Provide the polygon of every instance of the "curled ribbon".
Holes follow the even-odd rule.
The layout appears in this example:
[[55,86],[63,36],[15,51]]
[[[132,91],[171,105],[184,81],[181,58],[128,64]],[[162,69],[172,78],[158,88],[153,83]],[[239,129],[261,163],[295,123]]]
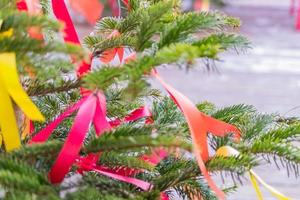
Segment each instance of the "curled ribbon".
[[[212,118],[200,112],[196,107],[190,100],[173,88],[164,82],[164,80],[160,77],[156,71],[152,71],[152,75],[157,78],[169,93],[172,98],[182,111],[186,118],[190,129],[193,140],[195,154],[200,168],[209,185],[216,194],[219,199],[225,199],[224,193],[218,188],[210,177],[207,171],[204,163],[209,157],[207,143],[207,133],[209,132],[217,136],[224,136],[229,132],[235,133],[236,138],[240,138],[240,133],[238,129],[231,125],[218,120]],[[60,0],[52,1],[53,10],[57,18],[62,20],[66,23],[65,32],[66,33],[65,40],[67,42],[74,42],[80,45],[78,37],[71,19],[66,8],[63,1]],[[85,72],[90,70],[90,66],[88,67],[84,66]],[[136,57],[133,54],[132,58]],[[127,59],[130,60],[131,58]]]
[[[207,132],[210,132],[218,136],[224,136],[230,132],[236,133],[236,136],[239,137],[240,133],[237,128],[233,126],[220,121],[209,117],[198,111],[198,110],[192,102],[180,93],[170,86],[164,82],[157,72],[153,71],[153,76],[157,78],[162,84],[173,98],[173,99],[181,109],[185,116],[189,125],[191,132],[194,144],[195,154],[200,168],[204,176],[207,180],[210,186],[216,193],[219,199],[225,199],[225,195],[222,191],[218,189],[206,170],[204,162],[209,158],[207,144]],[[62,20],[66,23],[65,32],[67,36],[64,41],[70,42],[74,41],[80,44],[74,26],[63,1],[58,0],[52,2],[54,12],[57,18]]]
[[[123,119],[117,119],[113,121],[108,122],[106,118],[106,102],[104,94],[100,92],[96,93],[92,93],[88,96],[84,97],[68,109],[38,133],[31,139],[30,143],[41,143],[47,141],[54,129],[65,119],[77,110],[78,110],[77,114],[74,121],[73,125],[61,150],[58,157],[53,166],[49,174],[49,177],[52,183],[60,183],[68,172],[70,168],[75,162],[78,157],[79,151],[82,145],[88,131],[89,125],[93,122],[97,135],[99,136],[107,130],[110,130],[112,126],[117,126],[124,122],[129,122],[137,120],[141,118],[148,117],[152,115],[147,107],[142,107],[134,111],[127,116]],[[101,172],[101,169],[95,167],[96,172]],[[90,171],[93,168],[89,168]]]
[[[291,199],[287,197],[269,185],[260,177],[251,169],[249,172],[249,174],[250,180],[257,194],[257,196],[259,200],[263,200],[263,196],[260,190],[259,186],[257,182],[261,183],[264,187],[270,191],[273,195],[275,197],[279,200],[291,200]],[[224,147],[220,147],[216,152],[216,156],[221,156],[226,157],[231,156],[235,156],[239,155],[239,152],[235,149],[229,146],[222,146]]]
[[219,199],[225,199],[225,194],[216,186],[214,182],[209,175],[204,163],[209,159],[208,147],[207,140],[207,136],[208,132],[209,132],[216,136],[223,137],[229,133],[234,133],[237,140],[240,136],[240,131],[234,126],[221,121],[210,117],[200,112],[197,108],[189,99],[169,85],[163,80],[155,70],[153,70],[152,74],[162,85],[170,95],[173,100],[181,110],[185,117],[187,121],[191,134],[193,142],[194,149],[194,153],[196,157],[200,169],[212,190],[214,191]]
[[44,121],[44,117],[43,116],[38,109],[32,102],[22,87],[19,80],[16,64],[16,58],[15,53],[0,53],[0,97],[2,104],[0,107],[0,119],[1,129],[2,135],[6,150],[10,151],[19,147],[20,147],[20,137],[18,131],[18,127],[15,116],[12,101],[12,98],[16,104],[17,104],[27,117],[31,119],[31,120]]
[[53,183],[60,183],[68,172],[70,168],[75,161],[78,156],[79,151],[88,131],[91,122],[94,122],[95,129],[98,136],[102,134],[106,130],[110,129],[110,126],[106,119],[106,113],[105,96],[100,92],[98,93],[93,93],[86,97],[85,97],[71,107],[67,109],[64,113],[33,137],[30,143],[35,143],[44,142],[48,139],[55,128],[67,117],[77,110],[78,111],[76,116],[72,127],[60,152],[57,159],[54,164],[49,174],[50,181]]

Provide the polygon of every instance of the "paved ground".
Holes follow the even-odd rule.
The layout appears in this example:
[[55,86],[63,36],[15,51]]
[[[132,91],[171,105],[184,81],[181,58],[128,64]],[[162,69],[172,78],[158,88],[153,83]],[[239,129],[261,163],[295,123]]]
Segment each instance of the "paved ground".
[[[223,62],[217,63],[219,73],[213,72],[208,72],[200,68],[186,73],[182,71],[171,68],[160,70],[163,77],[176,88],[196,102],[207,100],[212,102],[219,106],[225,106],[239,103],[243,103],[255,105],[261,112],[277,112],[287,116],[300,116],[300,33],[295,32],[293,28],[293,20],[288,13],[288,0],[242,0],[232,0],[231,5],[224,9],[224,12],[240,17],[243,22],[242,33],[250,39],[253,47],[250,51],[238,56],[234,53],[228,53],[222,57]],[[284,170],[278,171],[276,168],[265,165],[256,170],[267,182],[285,194],[296,200],[300,200],[300,179],[290,178],[286,178],[286,173]],[[252,200],[256,199],[253,189],[247,181],[245,185],[236,193],[229,197],[229,200]],[[263,191],[267,200],[275,199],[267,191]],[[87,29],[79,29],[82,36],[90,31]]]

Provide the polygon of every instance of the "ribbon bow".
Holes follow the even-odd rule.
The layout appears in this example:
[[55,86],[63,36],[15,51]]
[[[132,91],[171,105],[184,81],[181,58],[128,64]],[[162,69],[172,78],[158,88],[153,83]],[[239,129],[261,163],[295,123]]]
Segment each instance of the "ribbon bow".
[[[70,168],[75,162],[78,157],[79,152],[88,131],[90,124],[93,123],[96,131],[97,137],[101,135],[106,131],[110,130],[114,125],[114,127],[124,122],[129,122],[137,120],[141,118],[147,117],[151,117],[151,113],[147,107],[142,107],[135,110],[123,119],[118,119],[108,122],[106,118],[106,102],[105,95],[101,92],[96,92],[84,97],[72,106],[70,107],[53,121],[38,133],[31,139],[30,143],[41,143],[47,141],[53,131],[62,121],[68,117],[77,110],[78,111],[71,129],[59,154],[57,159],[54,164],[49,174],[50,181],[53,183],[60,183],[68,172]],[[90,170],[93,168],[89,168]]]

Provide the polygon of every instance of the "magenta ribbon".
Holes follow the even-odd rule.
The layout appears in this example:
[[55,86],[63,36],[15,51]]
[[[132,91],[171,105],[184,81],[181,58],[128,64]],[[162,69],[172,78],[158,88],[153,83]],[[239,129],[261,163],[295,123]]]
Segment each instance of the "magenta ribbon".
[[[149,119],[145,123],[151,123],[150,116],[151,118],[151,113],[147,107],[142,107],[134,111],[128,116],[121,120],[119,119],[109,122],[106,119],[106,104],[104,95],[97,93],[101,103],[94,103],[93,101],[85,104],[85,100],[80,101],[68,110],[55,120],[53,124],[48,125],[48,130],[41,131],[32,142],[48,138],[51,133],[55,128],[65,117],[69,116],[71,112],[76,110],[79,108],[81,112],[77,114],[75,121],[69,135],[68,136],[65,144],[49,174],[50,180],[54,183],[61,182],[73,163],[76,159],[75,153],[77,155],[84,138],[82,132],[76,131],[76,123],[80,123],[81,116],[89,117],[93,116],[85,113],[81,108],[83,104],[87,107],[92,103],[94,115],[93,120],[97,135],[101,135],[105,130],[109,130],[112,126],[114,127],[119,125],[123,122],[127,122],[134,121],[143,117],[147,117]],[[74,26],[65,4],[63,0],[52,0],[53,12],[57,18],[65,23],[64,33],[65,31],[64,40],[67,42],[71,42],[80,45],[80,42]],[[119,174],[107,172],[97,166],[88,169],[90,169],[111,177],[115,174],[114,178],[136,185],[143,189],[147,190],[150,189],[150,184],[140,180],[136,180],[129,177],[123,177]],[[91,69],[90,64],[83,62],[77,70],[77,73],[80,77]],[[87,128],[87,124],[91,123],[83,120],[82,124],[83,128],[79,130],[83,131]],[[77,141],[73,141],[73,136],[73,135],[78,134],[82,137]],[[159,159],[156,154],[156,160],[150,159],[153,164],[159,162],[163,157]],[[65,156],[69,156],[68,163],[63,162]],[[74,148],[71,150],[72,156],[67,152],[68,148]],[[76,142],[76,146],[69,143]],[[163,194],[163,199],[167,198],[165,194]],[[60,174],[61,165],[62,167],[62,171]],[[94,156],[94,159],[99,157]],[[39,138],[43,139],[38,140]],[[72,136],[70,136],[71,132]]]
[[78,168],[78,172],[82,174],[83,173],[87,171],[93,171],[98,173],[115,179],[121,181],[129,183],[134,185],[144,190],[149,190],[152,186],[151,184],[145,181],[130,177],[128,177],[138,173],[142,171],[140,170],[133,169],[127,168],[121,168],[117,169],[117,170],[102,166],[97,166],[96,162],[98,161],[100,154],[90,154],[86,157],[81,157],[77,163]]
[[62,114],[38,133],[28,142],[31,143],[43,143],[48,140],[51,134],[58,125],[64,120],[77,110],[78,110],[81,105],[87,100],[87,97],[84,97],[84,98],[80,100],[71,107],[69,108]]
[[68,172],[78,156],[81,146],[85,138],[91,122],[93,119],[96,111],[97,103],[97,98],[92,93],[87,99],[80,107],[74,121],[74,123],[59,154],[54,164],[49,173],[49,178],[52,183],[58,183],[62,182],[65,176]]
[[[58,183],[62,182],[65,176],[69,171],[71,167],[75,162],[78,158],[79,152],[88,131],[90,124],[93,122],[96,132],[98,136],[111,129],[111,125],[115,126],[119,125],[124,122],[129,122],[137,120],[141,118],[147,117],[147,118],[151,117],[151,111],[146,107],[142,107],[135,110],[122,120],[115,120],[109,123],[106,118],[106,102],[105,95],[101,92],[96,93],[92,93],[88,96],[84,97],[72,106],[66,109],[66,111],[64,112],[33,137],[29,143],[41,143],[47,141],[51,134],[59,124],[77,110],[79,111],[76,116],[72,127],[60,152],[49,174],[49,178],[52,183]],[[114,171],[109,172],[104,170],[104,168],[99,168],[99,166],[95,166],[95,170],[98,172],[103,171],[106,173],[118,173]],[[122,180],[129,180],[131,184],[133,179],[128,179],[124,177]],[[88,161],[81,158],[81,165],[83,161]],[[119,178],[120,179],[121,174],[117,174]],[[98,159],[98,157],[91,157],[95,159]],[[93,168],[89,168],[90,171]]]

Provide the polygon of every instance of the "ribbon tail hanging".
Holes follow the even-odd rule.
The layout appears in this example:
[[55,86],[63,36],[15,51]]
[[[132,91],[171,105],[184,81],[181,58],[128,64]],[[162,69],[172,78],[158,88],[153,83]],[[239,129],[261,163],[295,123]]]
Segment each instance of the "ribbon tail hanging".
[[86,136],[90,125],[94,117],[96,109],[96,105],[98,98],[92,93],[88,98],[80,107],[76,116],[72,127],[59,154],[54,164],[49,173],[49,176],[51,183],[61,183],[75,161],[77,157],[83,142]]
[[149,190],[151,188],[151,184],[145,181],[134,178],[129,177],[121,175],[114,173],[107,172],[96,168],[95,168],[91,170],[94,171],[106,176],[116,179],[120,181],[121,181],[132,184],[144,190],[145,191]]
[[9,94],[24,113],[24,114],[32,120],[43,121],[44,121],[44,118],[40,111],[30,99],[29,97],[23,89],[19,81],[16,64],[16,57],[14,53],[4,53],[0,54],[0,75],[3,82],[2,82]]
[[73,113],[80,108],[80,107],[87,99],[87,97],[84,97],[84,98],[80,100],[76,103],[70,107],[53,121],[44,128],[31,139],[29,143],[39,143],[46,142],[50,136],[51,134],[62,121]]
[[277,198],[279,200],[291,200],[291,199],[287,197],[275,189],[271,186],[269,185],[260,177],[252,170],[250,170],[249,173],[250,179],[253,186],[254,187],[257,194],[259,200],[263,200],[262,194],[257,183],[257,181],[262,184],[265,188],[271,192],[273,196]]
[[[287,197],[269,185],[260,177],[252,170],[249,170],[249,174],[250,180],[256,192],[258,199],[259,200],[263,200],[263,195],[259,187],[258,182],[259,182],[267,189],[271,192],[273,196],[277,197],[278,200],[291,200],[291,199]],[[215,155],[218,156],[228,157],[229,156],[237,156],[241,153],[235,149],[229,146],[222,146],[217,150]]]
[[18,148],[21,146],[20,135],[19,137],[18,126],[16,120],[12,102],[6,89],[0,77],[0,97],[1,101],[0,112],[0,121],[1,133],[5,148],[8,152]]
[[204,120],[201,114],[191,101],[179,92],[166,83],[164,81],[158,74],[154,69],[151,74],[157,79],[163,86],[167,91],[175,102],[179,107],[183,113],[187,121],[191,134],[194,148],[194,152],[200,169],[207,182],[210,187],[216,194],[219,199],[225,199],[225,193],[219,189],[209,175],[208,171],[207,171],[205,166],[204,161],[208,160],[209,156],[208,154],[207,139],[207,133],[205,125]]

